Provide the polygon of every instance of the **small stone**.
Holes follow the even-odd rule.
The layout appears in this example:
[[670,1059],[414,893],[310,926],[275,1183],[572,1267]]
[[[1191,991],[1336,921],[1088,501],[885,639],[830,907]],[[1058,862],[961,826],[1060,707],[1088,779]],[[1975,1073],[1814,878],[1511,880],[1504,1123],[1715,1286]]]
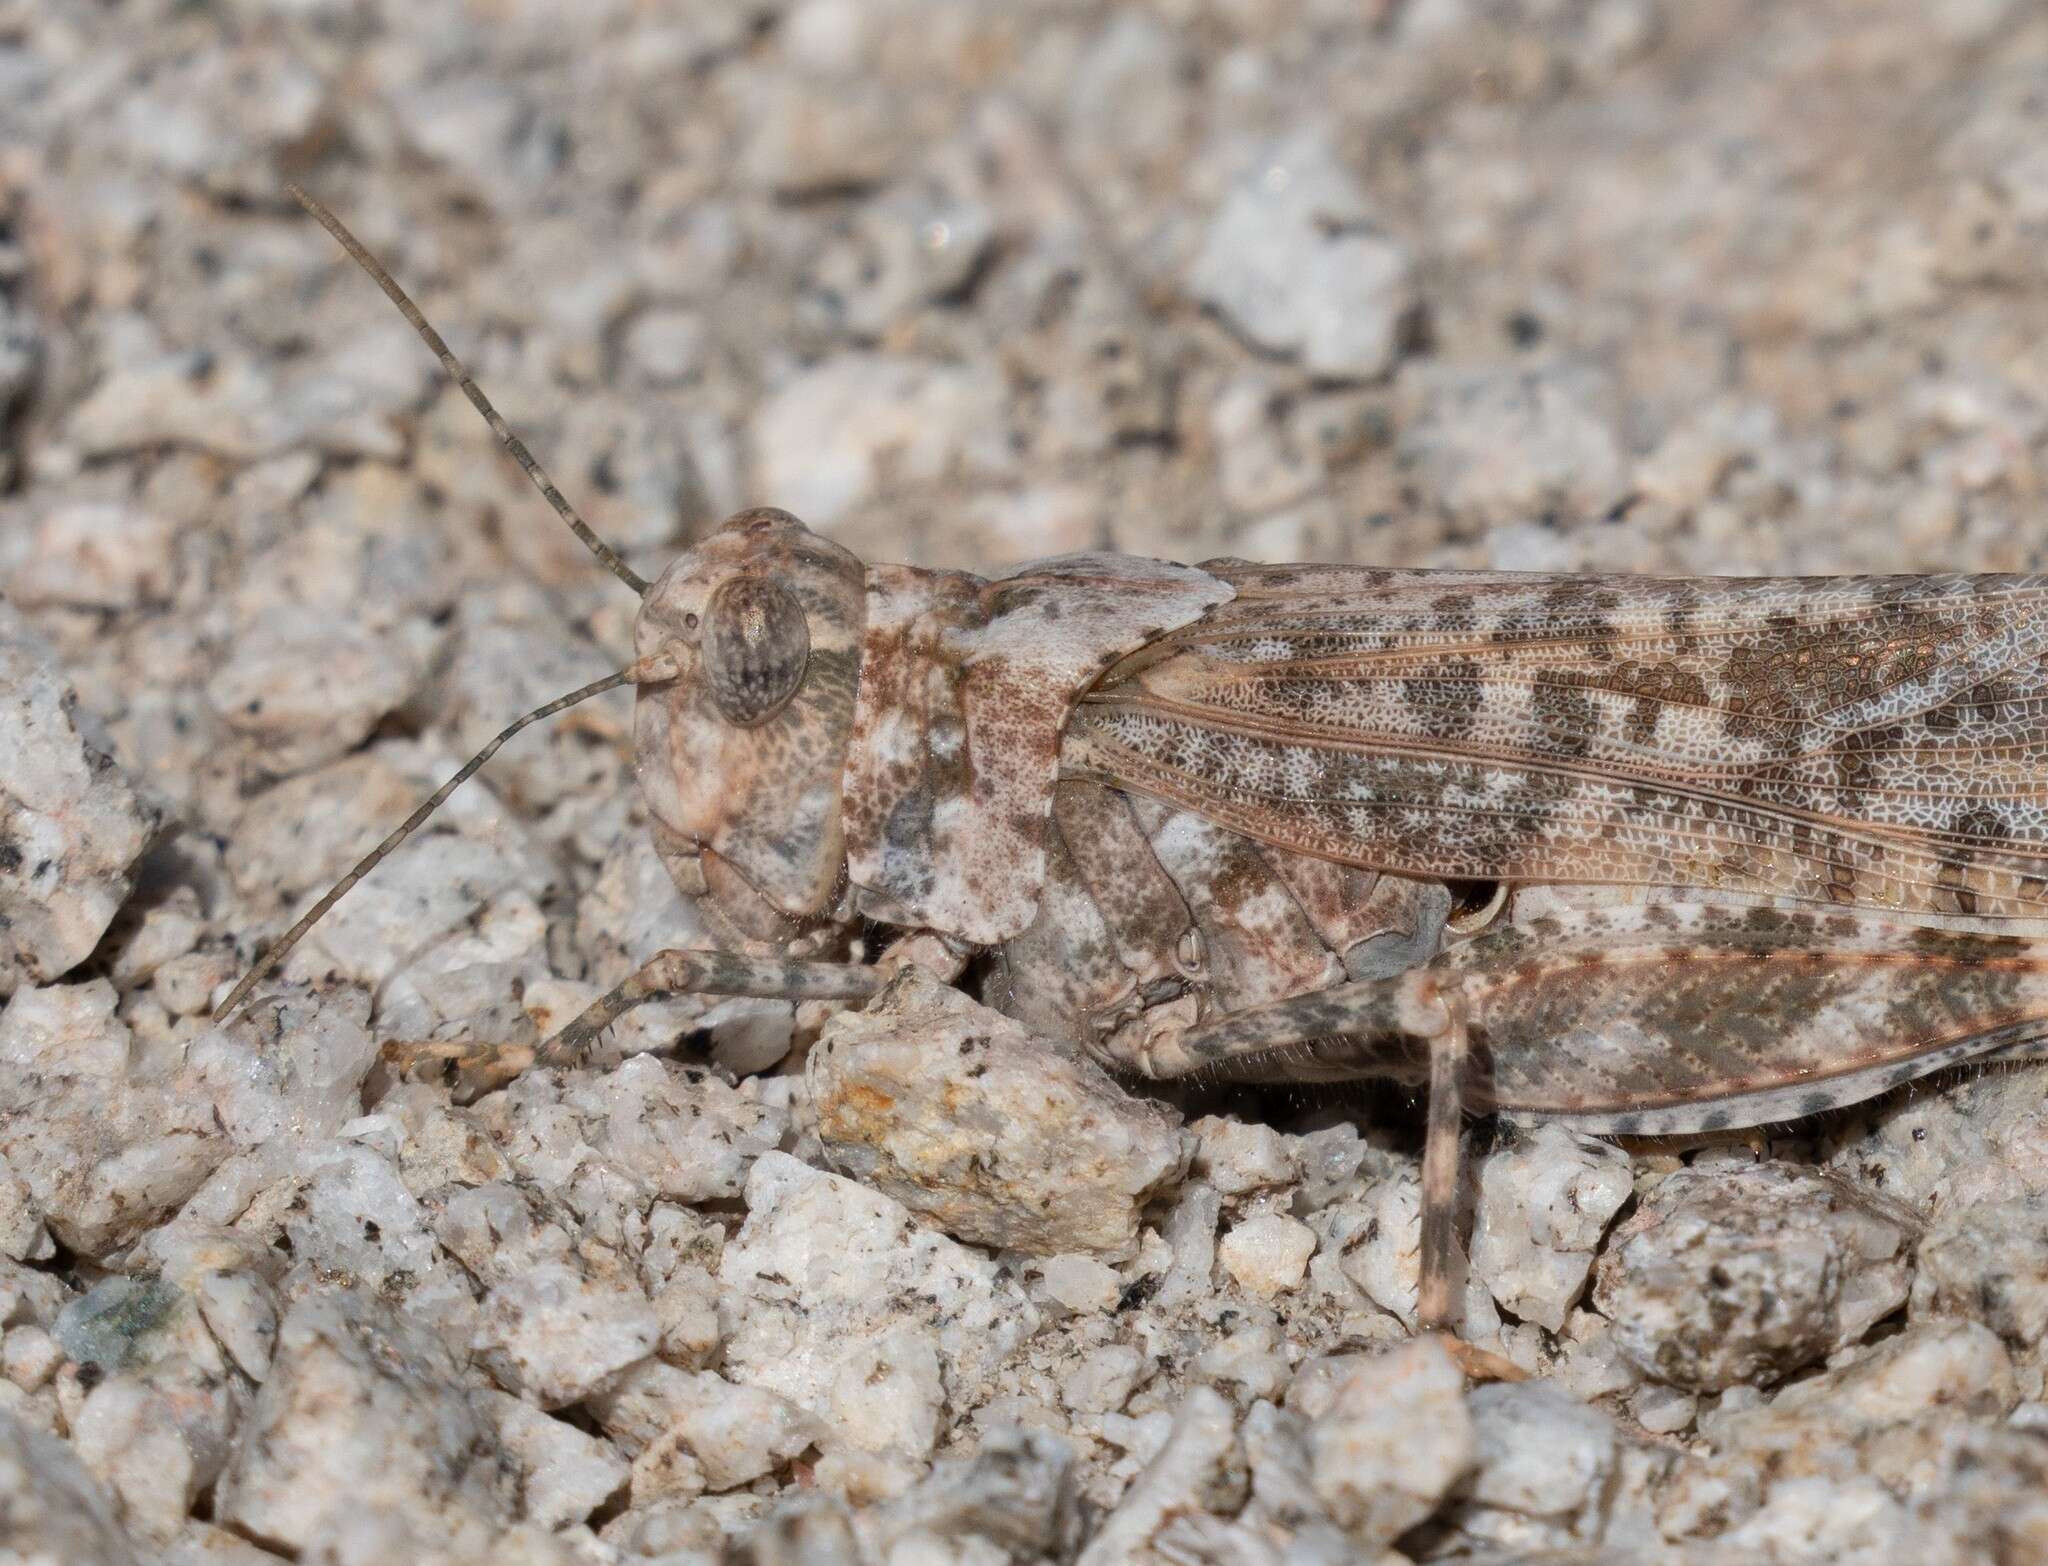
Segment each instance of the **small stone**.
[[720,1272],[725,1374],[734,1381],[771,1390],[807,1409],[827,1413],[839,1368],[852,1354],[909,1326],[932,1330],[948,1399],[962,1401],[1039,1323],[1022,1290],[989,1260],[922,1226],[900,1203],[854,1182],[815,1170],[781,1153],[768,1153],[755,1163],[747,1183],[747,1222],[726,1246]]
[[64,1308],[75,1296],[74,1291],[55,1275],[42,1269],[26,1267],[10,1261],[0,1260],[0,1329],[29,1323],[46,1328],[54,1326]]
[[403,441],[392,425],[392,414],[415,397],[426,376],[405,354],[399,338],[379,338],[380,366],[405,365],[404,385],[386,368],[376,374],[340,373],[329,363],[287,380],[246,356],[193,351],[171,352],[142,363],[114,367],[71,411],[65,425],[67,439],[86,455],[110,455],[171,446],[198,448],[235,460],[267,459],[306,443],[339,456],[393,460],[403,454]]
[[1144,1546],[1173,1516],[1202,1508],[1223,1476],[1236,1448],[1234,1415],[1229,1403],[1218,1393],[1202,1386],[1190,1389],[1175,1416],[1167,1438],[1077,1558],[1076,1566],[1114,1566],[1139,1558]]
[[[1838,1425],[1852,1421],[1878,1425],[1915,1417],[1942,1406],[1956,1406],[1979,1415],[2008,1413],[2018,1401],[2013,1359],[1995,1335],[1975,1322],[1940,1321],[1913,1325],[1850,1364],[1789,1386],[1757,1418],[1799,1411],[1812,1412]],[[1716,1442],[1727,1437],[1726,1426],[1714,1430]]]
[[853,72],[870,63],[877,33],[884,30],[877,15],[854,0],[803,0],[786,11],[778,29],[779,42],[790,63],[809,75],[830,76]]
[[181,885],[143,911],[139,922],[127,930],[113,959],[110,976],[123,991],[149,981],[164,963],[190,955],[206,931],[206,921],[194,889]]
[[1966,1424],[1951,1432],[1932,1467],[1935,1477],[1923,1487],[1897,1484],[1894,1491],[1912,1493],[1912,1518],[1964,1562],[2040,1558],[2048,1551],[2048,1452],[2039,1436],[2007,1428]]
[[[1018,408],[1024,449],[1033,472],[1064,471],[1076,458],[1109,456],[1122,444],[1175,429],[1178,377],[1163,346],[1144,325],[1126,275],[1093,247],[1048,236],[990,272],[990,322],[1003,346],[1004,356],[1031,385],[1029,399]],[[1111,499],[1101,529],[1148,553],[1171,554],[1171,528],[1154,533],[1147,519],[1131,516]],[[1106,497],[1096,491],[1098,510]]]
[[828,1398],[840,1432],[854,1445],[866,1451],[903,1453],[914,1458],[927,1457],[936,1442],[945,1402],[935,1335],[927,1330],[905,1328],[862,1344],[840,1362],[834,1373]]
[[1487,1158],[1480,1171],[1480,1194],[1472,1241],[1471,1264],[1504,1311],[1556,1333],[1583,1290],[1598,1245],[1607,1225],[1634,1190],[1629,1157],[1613,1146],[1546,1124],[1512,1146]]
[[385,1515],[454,1549],[482,1550],[516,1512],[516,1463],[499,1458],[494,1413],[485,1397],[465,1386],[459,1361],[441,1339],[360,1291],[311,1294],[293,1307],[282,1325],[275,1363],[215,1494],[214,1515],[221,1524],[296,1551],[309,1549],[351,1511]]
[[499,1281],[484,1298],[474,1348],[502,1385],[550,1410],[582,1401],[625,1368],[652,1354],[661,1337],[654,1308],[635,1283],[613,1276],[593,1275],[574,1263],[558,1262],[524,1268]]
[[1381,230],[1366,192],[1320,135],[1310,131],[1264,151],[1216,212],[1189,275],[1189,289],[1256,345],[1273,353],[1297,356],[1311,373],[1328,378],[1367,379],[1385,372],[1398,355],[1402,325],[1417,299],[1408,250]]
[[1077,166],[1092,175],[1165,178],[1184,151],[1197,113],[1196,57],[1185,31],[1143,10],[1115,11],[1079,56],[1064,83],[1064,124]]
[[516,85],[466,74],[427,84],[396,96],[395,106],[408,134],[434,159],[453,165],[479,181],[502,180],[533,156],[545,159],[546,136],[534,134],[542,111],[529,92]]
[[1327,476],[1314,450],[1296,446],[1284,416],[1287,400],[1282,390],[1255,376],[1240,376],[1221,387],[1211,408],[1209,422],[1218,453],[1218,486],[1225,500],[1237,511],[1253,515],[1270,513],[1304,499],[1324,482]]
[[1227,1312],[1223,1320],[1228,1334],[1200,1350],[1189,1367],[1191,1380],[1240,1392],[1239,1403],[1278,1397],[1287,1382],[1290,1369],[1290,1351],[1274,1322],[1264,1316],[1254,1316],[1231,1329],[1228,1324],[1235,1312]]
[[1824,1561],[1874,1560],[1954,1561],[1960,1566],[1963,1558],[1947,1555],[1929,1532],[1914,1527],[1902,1506],[1869,1480],[1836,1483],[1824,1478],[1805,1478],[1777,1484],[1764,1504],[1731,1529],[1724,1525],[1729,1509],[1712,1512],[1699,1519],[1699,1532],[1713,1534],[1716,1551],[1730,1559],[1767,1560],[1796,1550],[1795,1558]]
[[1662,1183],[1618,1232],[1600,1263],[1593,1302],[1614,1324],[1616,1345],[1644,1373],[1688,1391],[1711,1391],[1783,1377],[1858,1339],[1907,1298],[1911,1225],[1893,1211],[1840,1182],[1776,1165],[1683,1169]]
[[133,609],[142,603],[169,599],[174,584],[176,527],[167,519],[129,506],[90,502],[58,506],[47,513],[35,529],[24,560],[5,577],[8,596],[21,606],[63,606],[103,610]]
[[1966,1316],[1983,1322],[2014,1348],[2032,1348],[2048,1336],[2048,1195],[2034,1195],[2010,1201],[1947,1209],[1920,1243],[1910,1299],[1911,1318]]
[[58,1318],[54,1329],[68,1359],[104,1374],[145,1366],[176,1352],[177,1338],[190,1319],[192,1302],[174,1285],[154,1276],[114,1275],[68,1304]]
[[[236,1234],[292,1261],[277,1287],[287,1300],[343,1277],[403,1312],[410,1325],[437,1328],[466,1349],[476,1326],[475,1282],[438,1242],[427,1211],[405,1186],[391,1157],[364,1139],[335,1137],[305,1145],[288,1139],[232,1160],[188,1205],[184,1217],[231,1223]],[[373,1122],[362,1129],[373,1134],[384,1129]]]
[[1166,1218],[1163,1237],[1172,1252],[1172,1264],[1157,1288],[1154,1299],[1164,1308],[1207,1298],[1211,1292],[1216,1252],[1216,1233],[1221,1214],[1221,1197],[1207,1182],[1191,1181],[1182,1187]]
[[1186,1141],[1168,1110],[1125,1093],[1095,1064],[1060,1052],[1009,1020],[910,968],[870,1008],[833,1017],[808,1061],[807,1074],[827,1155],[839,1168],[890,1195],[962,1240],[1034,1254],[1121,1250],[1135,1240],[1141,1207],[1180,1180],[1186,1168]]
[[1258,1298],[1269,1298],[1299,1288],[1316,1245],[1316,1234],[1306,1225],[1281,1213],[1267,1212],[1244,1220],[1225,1234],[1218,1247],[1218,1259],[1239,1285]]
[[[457,631],[445,669],[436,680],[435,695],[448,713],[456,747],[466,754],[484,747],[511,718],[611,673],[613,660],[545,609],[525,606],[509,611],[481,602],[458,614]],[[584,728],[559,724],[530,744],[510,748],[492,770],[493,789],[529,810],[538,811],[567,798],[614,792],[625,782],[614,747],[590,744],[591,725],[603,722],[608,711],[619,735],[624,733],[626,704],[616,697],[582,707]],[[623,485],[631,475],[619,474],[613,481]]]
[[[234,825],[225,863],[235,887],[255,905],[272,905],[282,910],[294,901],[322,892],[388,829],[417,803],[423,779],[403,764],[408,755],[398,746],[381,744],[316,771],[285,780],[251,799]],[[466,790],[458,790],[445,807],[448,822],[460,821]],[[424,846],[416,836],[407,849]],[[403,854],[383,868],[394,868]]]
[[549,981],[546,917],[524,891],[512,890],[479,909],[470,920],[404,962],[386,977],[378,996],[377,1016],[380,1030],[407,1039],[451,1036],[458,1029],[488,1038],[510,1038],[525,1020],[522,997]]
[[84,1257],[97,1257],[140,1236],[188,1199],[231,1149],[202,1088],[189,1071],[131,1076],[129,1030],[116,1014],[117,997],[106,979],[85,984],[20,990],[0,1014],[0,1154],[53,1237]]
[[232,951],[216,948],[203,951],[190,952],[168,960],[155,970],[151,992],[170,1017],[193,1017],[209,1011],[226,984],[240,975],[240,963]]
[[[818,1421],[790,1401],[762,1388],[736,1383],[710,1371],[684,1371],[653,1360],[632,1369],[592,1403],[600,1424],[634,1457],[639,1472],[646,1473],[662,1455],[674,1447],[686,1452],[702,1476],[702,1486],[715,1491],[732,1489],[781,1469],[790,1460],[818,1442],[824,1433]],[[646,1468],[638,1468],[650,1451],[658,1455]]]
[[1121,1410],[1138,1384],[1143,1364],[1140,1354],[1135,1348],[1124,1344],[1108,1344],[1090,1351],[1060,1381],[1061,1400],[1075,1413],[1112,1413]]
[[1302,1165],[1294,1140],[1263,1124],[1209,1116],[1195,1122],[1189,1127],[1197,1139],[1192,1171],[1228,1198],[1294,1184],[1301,1177]]
[[928,1460],[908,1458],[898,1453],[876,1453],[849,1446],[835,1446],[821,1454],[815,1464],[810,1465],[811,1477],[818,1488],[837,1496],[853,1507],[872,1507],[903,1496],[929,1471]]
[[1431,1515],[1456,1483],[1473,1467],[1479,1452],[1473,1419],[1465,1404],[1463,1375],[1438,1339],[1425,1336],[1358,1365],[1335,1389],[1329,1409],[1313,1422],[1309,1434],[1314,1487],[1336,1519],[1363,1549],[1380,1549]]
[[1339,1393],[1357,1371],[1377,1358],[1382,1351],[1365,1351],[1315,1356],[1304,1360],[1295,1370],[1284,1396],[1285,1407],[1291,1412],[1311,1421],[1322,1417],[1334,1407]]
[[420,686],[428,670],[433,638],[422,621],[389,628],[338,617],[312,616],[297,607],[277,611],[238,635],[227,659],[206,686],[206,697],[223,722],[256,745],[265,768],[279,775],[305,771],[341,757],[366,738],[378,722],[405,703]]
[[119,1523],[114,1501],[79,1461],[70,1445],[31,1427],[0,1408],[0,1515],[7,1523],[0,1537],[0,1559],[28,1566],[139,1566],[143,1558]]
[[76,697],[15,611],[0,598],[0,687],[10,698],[0,705],[0,998],[28,985],[51,983],[89,957],[133,886],[134,865],[159,833],[161,813],[87,734],[76,715]]
[[728,1511],[680,1497],[635,1507],[606,1522],[599,1534],[604,1543],[632,1557],[651,1556],[676,1560],[684,1566],[712,1566],[722,1562],[727,1540],[735,1528],[743,1533],[753,1517],[759,1516],[758,1502],[746,1512]]
[[929,175],[897,184],[878,201],[863,204],[824,245],[805,282],[830,324],[869,342],[881,339],[893,325],[926,303],[951,293],[971,276],[987,254],[995,236],[994,217],[983,203],[956,190],[952,181]]
[[1693,1395],[1659,1383],[1647,1383],[1635,1389],[1628,1402],[1630,1414],[1642,1428],[1652,1434],[1677,1434],[1689,1428],[1698,1416],[1699,1399]]
[[271,996],[264,1005],[247,1007],[222,1027],[209,1030],[191,1044],[188,1059],[220,1123],[237,1145],[281,1151],[331,1138],[362,1113],[362,1085],[378,1057],[378,1046],[368,1030],[368,1003],[360,994],[345,992],[324,995],[286,994]]
[[698,1264],[683,1264],[652,1297],[660,1335],[658,1352],[665,1361],[688,1369],[709,1363],[721,1343],[717,1310],[718,1287],[712,1273]]
[[196,1281],[195,1294],[203,1322],[236,1366],[254,1381],[262,1382],[267,1376],[274,1353],[279,1322],[276,1294],[264,1277],[251,1271],[209,1272]]
[[1313,1485],[1307,1421],[1299,1412],[1262,1400],[1248,1410],[1240,1433],[1251,1478],[1251,1501],[1244,1516],[1273,1520],[1291,1528],[1300,1546],[1305,1566],[1319,1566],[1352,1560],[1358,1552],[1328,1518]]
[[1533,371],[1502,369],[1437,369],[1416,381],[1421,404],[1401,429],[1397,452],[1428,496],[1462,521],[1489,525],[1549,514],[1583,517],[1604,515],[1626,495],[1628,475],[1619,439],[1603,409],[1610,397],[1606,381],[1597,374],[1564,368]]
[[[1985,1423],[2003,1418],[2017,1403],[2015,1366],[1995,1334],[1975,1322],[1945,1321],[1910,1326],[1851,1363],[1795,1382],[1767,1404],[1726,1395],[1698,1421],[1703,1442],[1674,1472],[1657,1499],[1657,1526],[1671,1539],[1702,1533],[1742,1539],[1745,1556],[1795,1520],[1804,1524],[1804,1537],[1817,1537],[1841,1521],[1827,1508],[1844,1506],[1860,1492],[1937,1497],[1980,1462]],[[2024,1437],[2037,1471],[2042,1466],[2039,1438]],[[1894,1513],[1891,1526],[1903,1538],[1909,1518]],[[1948,1560],[1975,1561],[1984,1555],[1966,1550]],[[1892,1558],[1876,1550],[1868,1558]]]
[[0,1255],[20,1261],[46,1260],[54,1254],[54,1245],[43,1222],[41,1210],[26,1182],[14,1174],[4,1153],[0,1151]]
[[1039,1278],[1045,1297],[1054,1304],[1078,1314],[1102,1314],[1114,1306],[1125,1285],[1117,1271],[1096,1257],[1077,1253],[1064,1253],[1046,1258],[1038,1267]]
[[7,1330],[0,1345],[0,1374],[25,1392],[36,1391],[49,1381],[67,1356],[55,1335],[40,1327],[24,1323]]
[[2037,1067],[1986,1073],[1960,1081],[1944,1092],[1914,1095],[1873,1121],[1829,1160],[1829,1167],[1859,1186],[1879,1191],[1910,1210],[1940,1214],[1946,1210],[2001,1203],[2048,1190],[2048,1118],[2040,1113],[2047,1076]]
[[977,1540],[1007,1549],[1009,1559],[1032,1558],[1033,1553],[1057,1559],[1069,1552],[1079,1529],[1073,1448],[1056,1435],[1022,1426],[1004,1425],[987,1431],[973,1457],[942,1462],[889,1509],[890,1526],[900,1537],[918,1534],[937,1541],[958,1541],[964,1548]]
[[702,1465],[679,1433],[670,1433],[656,1439],[641,1451],[630,1466],[629,1495],[634,1506],[645,1507],[694,1498],[708,1490],[709,1482]]
[[309,135],[328,98],[317,73],[286,49],[250,41],[238,49],[196,50],[168,63],[111,107],[105,132],[137,170],[154,169],[158,178],[186,181],[217,196],[254,194],[261,186],[262,159],[269,150]]
[[159,1543],[178,1531],[200,1493],[214,1482],[227,1458],[245,1394],[236,1382],[181,1355],[171,1355],[138,1371],[111,1375],[94,1386],[70,1422],[72,1441],[84,1463],[115,1492],[130,1529]]
[[378,1113],[392,1116],[404,1131],[395,1156],[406,1189],[420,1194],[450,1185],[475,1187],[506,1180],[512,1173],[511,1166],[491,1140],[483,1122],[471,1109],[453,1105],[426,1083],[400,1083],[379,1101]]
[[698,368],[706,330],[701,316],[697,312],[675,308],[650,309],[635,316],[626,329],[622,343],[629,361],[644,379],[655,385],[681,384]]
[[763,401],[752,423],[758,489],[823,531],[865,501],[894,485],[928,483],[963,473],[1001,474],[1013,467],[1001,439],[1004,417],[1002,386],[991,370],[860,352],[832,358],[794,378]]
[[520,1175],[544,1184],[557,1184],[582,1167],[602,1168],[649,1195],[681,1202],[729,1200],[741,1194],[754,1160],[778,1146],[788,1127],[788,1114],[717,1078],[647,1056],[635,1056],[606,1073],[528,1072],[504,1091],[480,1101],[474,1112]]
[[748,120],[753,132],[741,157],[741,167],[753,181],[780,194],[797,196],[874,183],[884,178],[910,151],[913,127],[902,111],[901,97],[878,83],[857,87],[843,82],[833,91],[820,91],[815,84],[784,75],[766,79],[748,101]]
[[1649,454],[1636,463],[1633,487],[1646,498],[1681,512],[1699,505],[1713,495],[1731,466],[1748,454],[1767,446],[1777,437],[1777,419],[1769,405],[1742,405],[1717,402],[1673,428]]
[[497,1440],[520,1474],[522,1516],[548,1528],[562,1528],[583,1521],[626,1484],[631,1465],[610,1444],[562,1420],[550,1417],[523,1400],[504,1393],[482,1393],[483,1404],[495,1415]]
[[1462,1492],[1468,1503],[1464,1526],[1485,1538],[1485,1521],[1470,1514],[1480,1507],[1579,1528],[1580,1536],[1597,1535],[1597,1528],[1583,1527],[1585,1512],[1603,1506],[1615,1473],[1619,1442],[1611,1419],[1544,1381],[1497,1383],[1475,1387],[1466,1398],[1474,1435],[1474,1473]]

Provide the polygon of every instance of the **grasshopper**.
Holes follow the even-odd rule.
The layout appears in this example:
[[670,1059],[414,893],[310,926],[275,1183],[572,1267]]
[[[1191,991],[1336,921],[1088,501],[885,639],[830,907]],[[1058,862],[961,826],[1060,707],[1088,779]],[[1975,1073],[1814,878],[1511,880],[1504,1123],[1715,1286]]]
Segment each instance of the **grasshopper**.
[[[519,728],[599,691],[634,685],[637,776],[663,863],[724,935],[723,949],[665,951],[528,1057],[570,1063],[633,1004],[676,992],[858,1001],[908,956],[959,979],[974,963],[997,1006],[1131,1077],[1317,1081],[1374,1077],[1427,1087],[1420,1318],[1449,1324],[1464,1116],[1559,1120],[1594,1134],[1660,1135],[1752,1127],[1849,1105],[1948,1065],[2027,1051],[2048,1025],[2048,575],[1686,579],[1162,562],[1099,553],[1041,561],[992,577],[863,562],[781,510],[744,511],[647,583],[589,531],[392,279],[323,206],[293,191],[398,305],[566,523],[640,599],[633,665],[513,723],[276,943],[216,1013],[230,1014],[311,924]],[[880,964],[849,960],[876,925],[897,937]]]

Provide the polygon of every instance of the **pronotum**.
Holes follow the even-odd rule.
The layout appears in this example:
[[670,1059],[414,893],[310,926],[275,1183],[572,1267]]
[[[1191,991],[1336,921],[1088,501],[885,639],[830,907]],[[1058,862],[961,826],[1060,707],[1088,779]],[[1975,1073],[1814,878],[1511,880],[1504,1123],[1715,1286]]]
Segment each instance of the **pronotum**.
[[[995,577],[863,563],[781,510],[744,511],[646,583],[584,525],[396,284],[322,205],[293,192],[395,301],[569,527],[641,599],[632,666],[517,720],[287,932],[219,1008],[230,1014],[318,917],[517,730],[601,690],[636,686],[636,771],[663,863],[724,933],[721,950],[665,951],[527,1058],[571,1061],[631,1005],[670,992],[860,1000],[909,956],[956,978],[977,960],[989,999],[1022,1020],[1140,1078],[1386,1079],[1427,1085],[1421,1318],[1450,1320],[1461,1131],[1468,1110],[1616,1134],[1699,1133],[1790,1119],[1861,1100],[1944,1066],[2028,1049],[2048,1024],[2048,576],[1675,579],[1163,562],[1095,554],[1036,562]],[[847,960],[876,924],[900,937],[879,965]]]

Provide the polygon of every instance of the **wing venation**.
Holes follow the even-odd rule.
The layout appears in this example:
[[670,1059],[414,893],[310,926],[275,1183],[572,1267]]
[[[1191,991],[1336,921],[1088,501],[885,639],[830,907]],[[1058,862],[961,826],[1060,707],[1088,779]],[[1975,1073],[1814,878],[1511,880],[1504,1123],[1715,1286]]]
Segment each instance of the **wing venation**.
[[1062,756],[1068,768],[1194,808],[1264,841],[1386,870],[1450,877],[1693,886],[1903,911],[1997,918],[2048,914],[2048,578],[2029,576],[1664,581],[1247,567],[1235,600],[1112,669],[1075,715]]

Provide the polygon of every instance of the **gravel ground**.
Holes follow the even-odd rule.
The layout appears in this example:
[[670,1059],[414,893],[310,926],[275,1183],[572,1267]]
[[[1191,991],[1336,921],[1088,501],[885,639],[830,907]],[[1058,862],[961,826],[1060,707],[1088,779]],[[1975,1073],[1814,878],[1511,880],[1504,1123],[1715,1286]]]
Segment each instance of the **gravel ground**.
[[[628,661],[632,602],[553,521],[389,307],[280,190],[296,177],[332,203],[409,287],[592,522],[646,574],[742,504],[780,503],[868,558],[978,567],[1096,546],[1157,555],[1671,571],[2038,569],[2048,371],[2048,17],[2016,0],[1227,0],[696,4],[274,0],[106,7],[0,0],[0,997],[0,1559],[80,1562],[1246,1563],[2048,1561],[2048,1078],[2032,1067],[1967,1077],[1776,1136],[1687,1152],[1624,1150],[1554,1130],[1495,1141],[1478,1174],[1466,1332],[1535,1374],[1472,1388],[1433,1340],[1414,1339],[1415,1105],[1274,1094],[1172,1104],[1128,1093],[948,989],[908,978],[865,1015],[679,1001],[638,1013],[591,1070],[535,1072],[469,1105],[378,1064],[385,1037],[534,1041],[656,947],[703,939],[648,847],[617,695],[522,738],[333,916],[259,1008],[222,1030],[205,1013],[264,940],[507,718]],[[927,1065],[972,1044],[988,1068],[955,1085]]]

